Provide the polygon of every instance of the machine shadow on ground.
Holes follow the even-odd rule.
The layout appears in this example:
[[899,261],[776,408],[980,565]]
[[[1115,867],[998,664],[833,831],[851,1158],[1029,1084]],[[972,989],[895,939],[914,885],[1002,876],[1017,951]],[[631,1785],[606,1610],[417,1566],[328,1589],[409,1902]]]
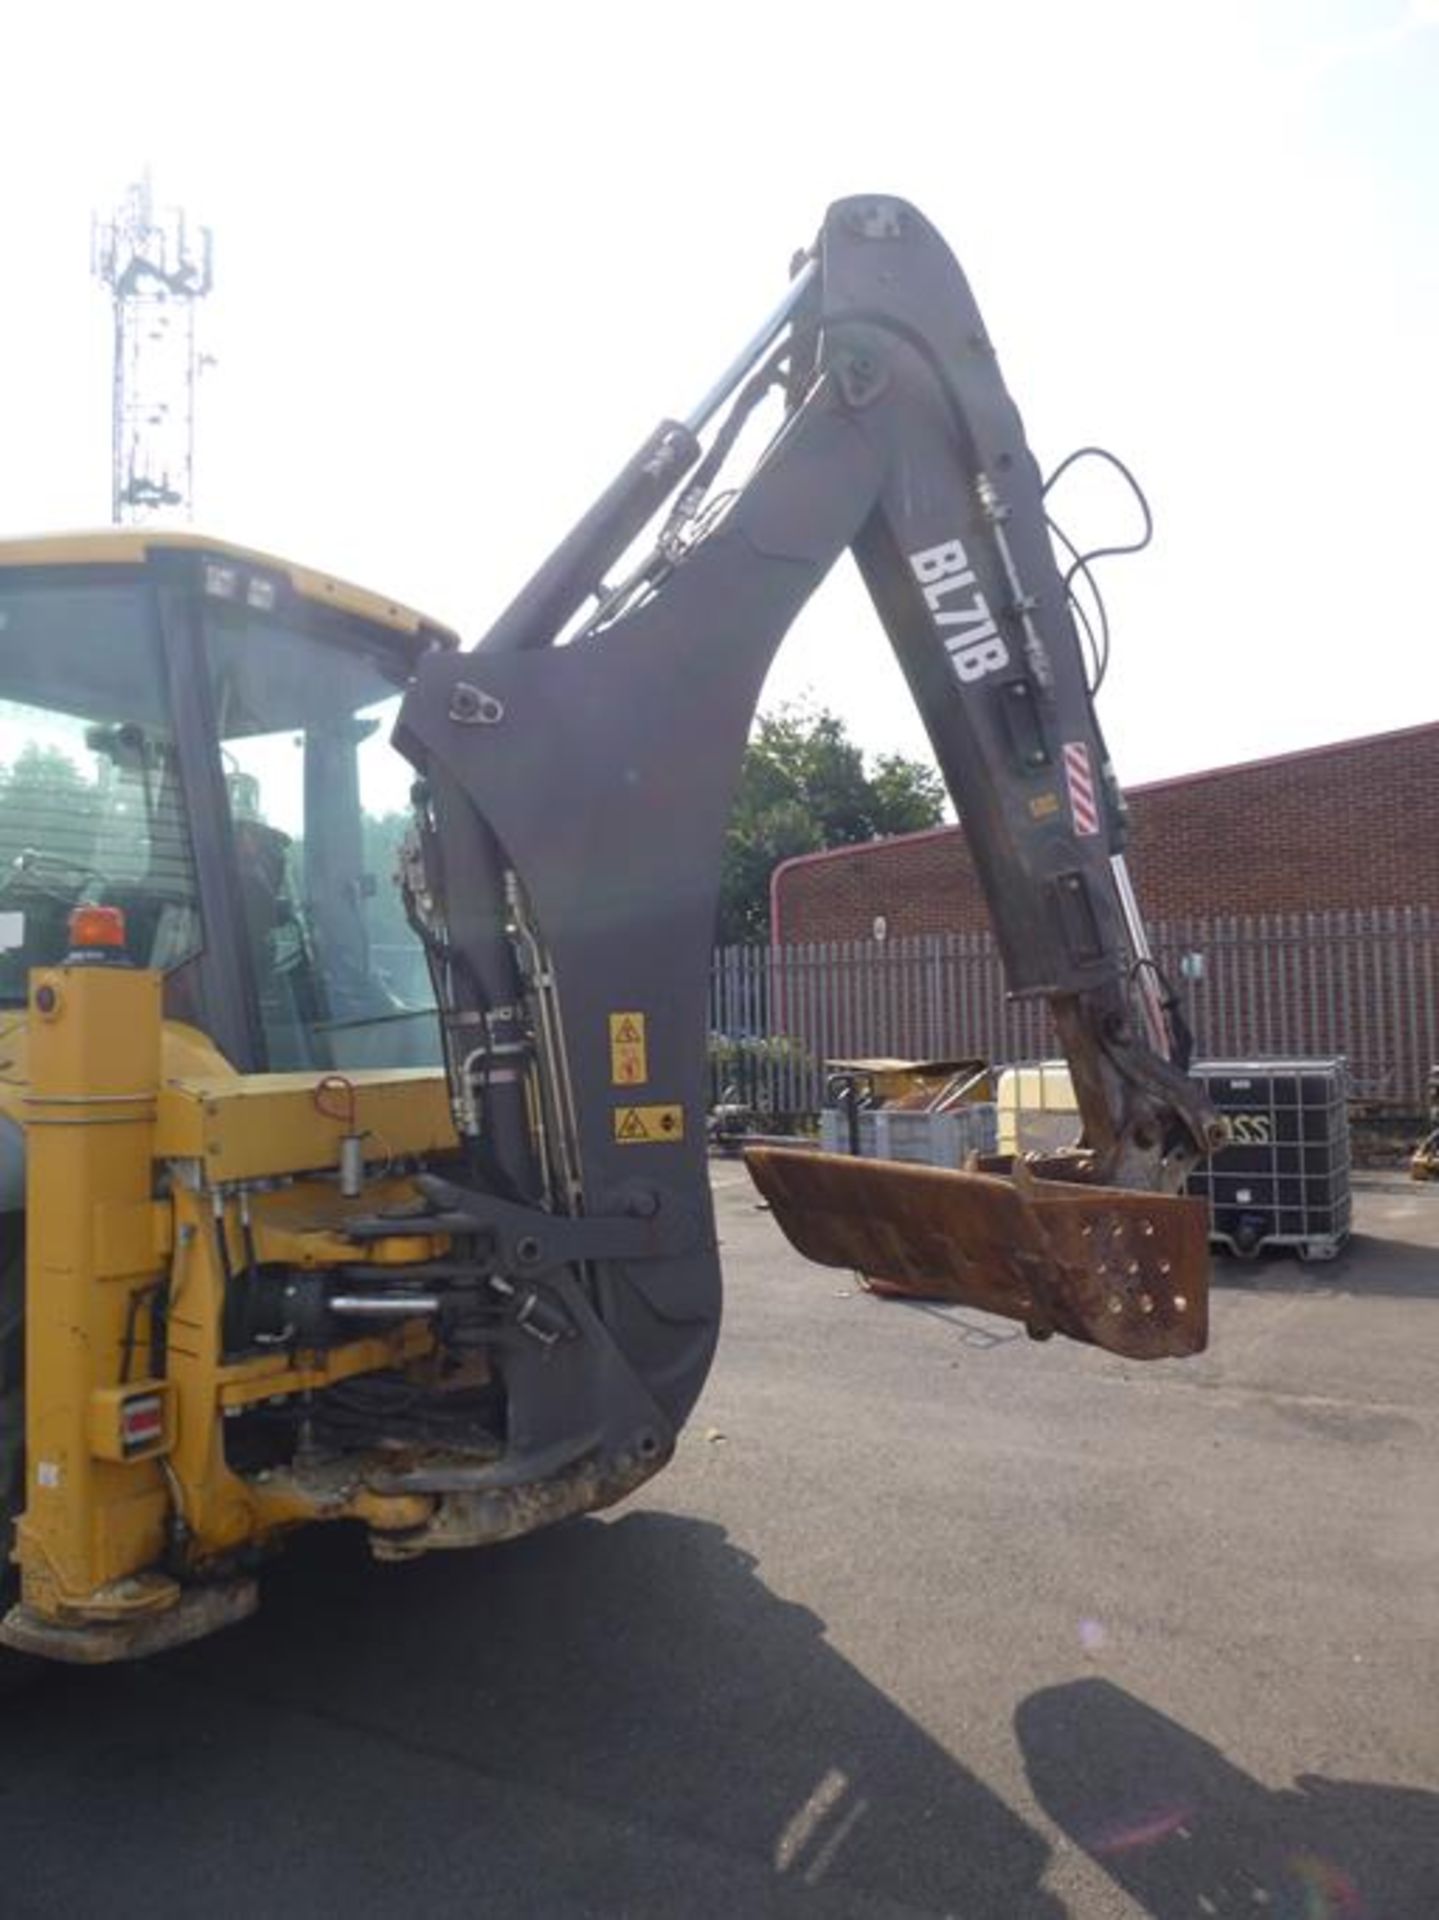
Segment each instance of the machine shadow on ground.
[[1217,1748],[1119,1687],[1101,1679],[1086,1679],[1033,1694],[1018,1708],[1014,1724],[1036,1800],[1053,1821],[1154,1920],[1253,1919],[1256,1914],[1330,1920],[1429,1920],[1439,1891],[1439,1795],[1419,1789],[1300,1775],[1291,1786],[1274,1790],[1232,1765]]
[[[1214,1287],[1261,1293],[1341,1293],[1346,1295],[1439,1300],[1439,1246],[1357,1232],[1333,1260],[1306,1262],[1290,1251],[1266,1251],[1251,1260],[1216,1255],[1211,1264],[1211,1283]],[[1439,1206],[1435,1209],[1435,1224],[1439,1228]]]
[[[99,1771],[110,1785],[89,1799],[82,1836],[92,1864],[107,1857],[107,1823],[131,1823],[146,1805],[165,1818],[165,1871],[183,1886],[228,1782],[261,1769],[264,1807],[294,1816],[264,1819],[265,1874],[293,1865],[314,1880],[315,1813],[341,1793],[356,1846],[364,1847],[367,1807],[383,1804],[389,1853],[422,1861],[436,1766],[472,1811],[450,1843],[447,1891],[435,1895],[418,1864],[409,1911],[513,1912],[499,1883],[523,1869],[526,1912],[662,1913],[681,1909],[664,1849],[677,1841],[706,1850],[701,1883],[684,1888],[682,1910],[691,1914],[788,1911],[790,1890],[828,1914],[871,1910],[870,1900],[999,1920],[1060,1920],[1064,1909],[1039,1886],[1050,1860],[1049,1844],[829,1645],[817,1615],[776,1595],[718,1524],[640,1511],[609,1522],[584,1520],[487,1553],[377,1567],[351,1531],[305,1537],[266,1576],[262,1612],[243,1627],[139,1668],[60,1676],[23,1732],[8,1729],[0,1744],[4,1775],[81,1794]],[[605,1822],[600,1857],[638,1856],[655,1883],[627,1881],[624,1899],[596,1884],[577,1908],[566,1834],[577,1820]],[[309,1726],[343,1736],[344,1786],[317,1776]],[[494,1783],[525,1788],[530,1820],[495,1819]],[[220,1760],[215,1727],[256,1750]],[[124,1912],[128,1890],[110,1867],[105,1883]],[[27,1808],[27,1856],[41,1843]],[[74,1847],[59,1824],[49,1845]]]

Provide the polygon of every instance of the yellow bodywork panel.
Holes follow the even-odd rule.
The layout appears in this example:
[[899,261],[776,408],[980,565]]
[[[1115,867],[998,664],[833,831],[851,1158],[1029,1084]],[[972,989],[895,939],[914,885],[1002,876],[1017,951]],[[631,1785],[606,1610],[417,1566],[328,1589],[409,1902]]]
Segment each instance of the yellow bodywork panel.
[[352,1131],[365,1136],[366,1158],[380,1164],[405,1156],[451,1149],[455,1139],[445,1080],[438,1073],[407,1070],[374,1070],[346,1075],[346,1084],[353,1089],[354,1116],[336,1117],[334,1089],[318,1074],[273,1074],[178,1077],[160,1090],[157,1152],[162,1158],[200,1162],[206,1183],[246,1180],[336,1167],[342,1136]]
[[[234,1082],[240,1078],[208,1038],[198,1030],[180,1021],[164,1020],[160,1037],[160,1084],[179,1079],[226,1078]],[[0,1012],[0,1113],[22,1127],[26,1124],[26,1096],[29,1074],[29,1016],[25,1010]]]
[[[348,1113],[337,1118],[333,1078],[316,1073],[238,1075],[204,1035],[183,1023],[165,1020],[161,1028],[155,1147],[157,1157],[201,1161],[207,1181],[245,1180],[336,1166],[340,1139],[352,1127]],[[453,1149],[455,1138],[444,1076],[435,1070],[394,1069],[352,1072],[344,1081],[355,1093],[354,1130],[367,1136],[365,1158],[377,1162]],[[29,1040],[25,1013],[0,1016],[0,1112],[23,1128],[28,1125]],[[72,1022],[65,1029],[71,1048],[70,1088],[83,1092],[84,1050],[94,1037],[80,1034]]]
[[154,1219],[153,1135],[160,1060],[160,976],[122,968],[78,967],[38,971],[32,979],[28,1066],[30,1083],[22,1114],[27,1136],[27,1305],[26,1348],[27,1506],[16,1528],[24,1602],[40,1613],[61,1619],[119,1576],[151,1566],[163,1554],[170,1504],[161,1467],[154,1456],[119,1461],[96,1453],[96,1397],[124,1384],[127,1363],[143,1378],[138,1322],[145,1292],[156,1287],[162,1255],[144,1227]]

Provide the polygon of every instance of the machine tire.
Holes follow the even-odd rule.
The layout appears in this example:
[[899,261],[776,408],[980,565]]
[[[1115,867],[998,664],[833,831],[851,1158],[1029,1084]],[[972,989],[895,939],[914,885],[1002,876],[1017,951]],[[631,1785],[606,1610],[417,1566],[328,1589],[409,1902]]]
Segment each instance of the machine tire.
[[[18,1594],[19,1572],[10,1559],[15,1521],[25,1502],[24,1349],[25,1270],[23,1216],[12,1214],[0,1216],[0,1615],[12,1605]],[[35,1675],[43,1663],[0,1646],[0,1695]]]

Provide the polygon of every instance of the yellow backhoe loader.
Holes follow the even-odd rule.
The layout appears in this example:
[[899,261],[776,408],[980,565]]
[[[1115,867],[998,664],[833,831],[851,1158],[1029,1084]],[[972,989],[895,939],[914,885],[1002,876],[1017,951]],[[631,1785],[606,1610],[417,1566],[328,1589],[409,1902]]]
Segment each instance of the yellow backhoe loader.
[[[10,1547],[0,1639],[26,1654],[97,1663],[170,1647],[246,1614],[263,1554],[300,1524],[351,1519],[388,1559],[500,1540],[619,1499],[662,1467],[707,1374],[719,1323],[719,1270],[704,1154],[705,996],[721,844],[745,736],[775,646],[832,561],[851,550],[908,678],[980,866],[1014,991],[1046,996],[1071,1067],[1084,1131],[1073,1152],[954,1174],[773,1147],[749,1157],[779,1223],[802,1250],[1141,1358],[1190,1354],[1205,1342],[1205,1211],[1179,1194],[1216,1123],[1184,1071],[1186,1040],[1148,952],[1121,859],[1123,822],[1032,460],[963,275],[935,231],[904,202],[872,196],[838,203],[757,337],[687,419],[664,421],[475,649],[408,609],[275,559],[195,535],[132,530],[0,544],[0,1525]],[[716,487],[740,425],[772,388],[784,420],[747,481]],[[657,538],[616,575],[643,530],[663,515]]]

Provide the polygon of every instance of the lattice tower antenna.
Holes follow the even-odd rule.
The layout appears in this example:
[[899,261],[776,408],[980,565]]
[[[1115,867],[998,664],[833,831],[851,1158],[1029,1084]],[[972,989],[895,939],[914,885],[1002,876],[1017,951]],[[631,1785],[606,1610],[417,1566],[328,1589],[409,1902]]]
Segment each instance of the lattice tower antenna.
[[192,518],[196,390],[199,371],[211,361],[197,347],[197,309],[213,285],[212,230],[190,225],[182,208],[155,206],[148,172],[127,189],[118,208],[110,216],[95,215],[92,228],[92,272],[110,291],[113,311],[112,466],[112,521],[116,524],[148,523],[159,518]]

